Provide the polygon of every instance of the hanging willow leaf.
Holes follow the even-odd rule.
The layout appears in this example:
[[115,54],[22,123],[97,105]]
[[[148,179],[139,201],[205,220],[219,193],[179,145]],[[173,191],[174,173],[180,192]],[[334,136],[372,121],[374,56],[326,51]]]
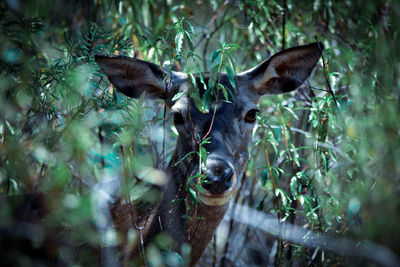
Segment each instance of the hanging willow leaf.
[[175,37],[175,42],[176,48],[178,53],[180,54],[182,53],[182,49],[183,45],[184,36],[182,32],[179,32]]

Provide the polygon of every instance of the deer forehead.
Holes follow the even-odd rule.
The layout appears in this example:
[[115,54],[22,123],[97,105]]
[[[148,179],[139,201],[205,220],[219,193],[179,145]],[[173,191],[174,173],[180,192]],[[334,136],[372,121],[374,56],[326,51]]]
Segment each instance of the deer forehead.
[[[243,113],[256,108],[258,96],[248,90],[249,84],[247,80],[243,81],[236,78],[236,88],[234,89],[229,82],[225,74],[221,74],[221,79],[220,83],[228,89],[232,93],[228,93],[230,102],[221,101],[225,99],[222,92],[219,92],[218,96],[217,113],[224,112],[228,112],[224,116],[233,117],[239,117],[243,115]],[[187,94],[188,90],[193,91],[197,89],[201,97],[205,91],[202,84],[197,83],[196,88],[191,88],[192,85],[188,85],[187,79],[182,79],[178,86],[179,88],[178,93],[184,93],[181,97],[172,104],[171,111],[174,112],[186,113],[188,110],[188,99]],[[196,110],[192,113],[199,113],[192,100],[189,102],[191,111]],[[210,105],[209,110],[211,114],[216,106],[215,98]],[[208,81],[207,75],[204,78],[206,85]],[[230,95],[233,94],[234,98]]]
[[[212,102],[209,108],[209,112],[202,113],[202,112],[198,110],[193,101],[185,96],[178,100],[171,108],[171,113],[181,113],[183,117],[187,120],[189,120],[188,109],[190,109],[190,115],[191,119],[194,124],[194,127],[202,126],[203,123],[208,123],[214,116],[214,123],[231,124],[236,123],[242,121],[246,113],[250,110],[258,108],[255,104],[248,99],[236,99],[229,103],[225,102],[213,103]],[[190,107],[188,107],[188,100],[190,103]],[[214,113],[214,109],[216,109],[215,116]],[[254,125],[248,124],[252,126]]]

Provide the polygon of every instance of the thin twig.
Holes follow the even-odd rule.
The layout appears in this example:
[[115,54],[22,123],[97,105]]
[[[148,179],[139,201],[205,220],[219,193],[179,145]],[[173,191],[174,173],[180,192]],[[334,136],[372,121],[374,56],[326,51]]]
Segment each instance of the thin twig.
[[[277,216],[279,228],[279,236],[281,237],[281,226],[280,213],[279,200],[277,196],[276,195],[276,187],[272,173],[271,168],[269,157],[269,151],[268,153],[267,143],[265,146],[265,152],[268,168],[268,169],[271,179],[273,189],[274,201],[276,206]],[[275,262],[278,262],[278,266],[279,266],[281,261],[281,257],[278,258],[279,255],[282,255],[282,252],[276,254]],[[282,238],[280,238],[279,239],[280,248],[283,249],[283,242]]]
[[207,70],[207,64],[206,55],[208,48],[209,43],[215,33],[217,33],[220,28],[228,21],[232,18],[236,17],[239,13],[237,13],[231,16],[225,20],[225,18],[227,14],[229,9],[225,9],[224,13],[221,18],[221,22],[217,25],[211,33],[206,36],[206,42],[203,48],[203,53],[202,51],[203,57],[203,66],[204,70]]
[[318,40],[317,36],[315,36],[316,42],[317,40],[318,48],[319,48],[322,60],[324,72],[324,76],[326,80],[327,85],[329,93],[330,93],[337,108],[339,108],[339,106],[336,99],[335,95],[331,87],[330,81],[327,72],[327,68],[325,62],[325,60],[322,48],[321,49],[320,44]]
[[161,57],[157,48],[156,46],[155,49],[159,63],[159,67],[163,77],[165,93],[166,96],[164,100],[163,122],[163,138],[162,149],[160,157],[162,162],[163,170],[165,167],[165,153],[166,133],[166,119],[167,103],[168,89],[168,85],[167,76],[162,67],[160,59],[161,59]]
[[45,168],[46,170],[47,164],[43,162],[41,166],[41,167],[37,180],[36,180],[33,188],[33,192],[36,193],[38,190],[38,188],[42,179],[44,175],[43,175]]
[[103,150],[104,139],[102,133],[102,127],[100,126],[98,126],[98,136],[100,144],[100,151],[101,163],[101,167],[104,168],[105,168],[105,162]]
[[201,36],[198,41],[194,46],[195,47],[197,47],[201,42],[207,35],[207,30],[210,26],[214,24],[219,15],[224,8],[229,4],[230,0],[225,0],[225,1],[221,7],[216,11],[214,15],[204,29]]
[[324,89],[315,87],[310,85],[310,84],[305,81],[303,81],[299,79],[294,76],[292,78],[311,88],[312,89],[318,90],[320,91],[329,92],[329,91]]
[[283,3],[283,11],[282,28],[282,50],[284,50],[286,45],[285,41],[286,29],[286,19],[287,5],[286,0],[284,0]]
[[213,265],[211,266],[216,267],[217,255],[217,249],[216,240],[217,236],[215,232],[214,234],[213,241],[213,248],[214,252],[213,257]]
[[295,164],[294,160],[294,156],[290,151],[290,149],[287,136],[286,128],[287,128],[285,123],[284,122],[280,107],[279,106],[278,110],[280,117],[283,130],[283,134],[284,140],[288,153],[289,157],[291,161],[292,169],[292,174],[294,177]]
[[[231,217],[229,225],[228,238],[225,244],[224,250],[222,255],[223,255],[220,266],[223,267],[224,267],[229,246],[230,237],[232,236],[233,227],[234,223],[234,215],[236,207],[237,206],[234,206],[232,212],[232,217]],[[234,201],[234,203],[237,203],[239,199],[240,195],[240,193],[245,182],[247,175],[246,177],[246,173],[244,173],[242,179],[242,181],[237,194],[236,195]]]

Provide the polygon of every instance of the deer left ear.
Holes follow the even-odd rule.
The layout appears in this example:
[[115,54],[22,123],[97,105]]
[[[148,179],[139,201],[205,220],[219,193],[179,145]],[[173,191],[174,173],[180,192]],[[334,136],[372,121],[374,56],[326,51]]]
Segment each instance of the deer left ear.
[[320,57],[323,47],[322,43],[317,42],[307,45],[294,47],[274,54],[273,56],[256,67],[238,75],[247,79],[251,85],[248,88],[259,95],[268,94],[279,94],[289,92],[294,90],[304,83],[315,67]]
[[95,60],[102,70],[107,76],[111,83],[122,93],[129,97],[135,98],[139,98],[142,93],[146,92],[148,98],[160,98],[170,101],[177,92],[179,85],[186,77],[184,74],[172,71],[168,72],[165,71],[157,65],[153,63],[123,56],[110,56],[96,55]]

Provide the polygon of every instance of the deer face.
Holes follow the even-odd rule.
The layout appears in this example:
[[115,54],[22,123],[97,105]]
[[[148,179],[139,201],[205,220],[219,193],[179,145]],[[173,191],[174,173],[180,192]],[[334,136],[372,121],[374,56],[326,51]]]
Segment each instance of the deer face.
[[[209,113],[203,113],[198,110],[190,97],[185,94],[175,101],[171,101],[177,93],[187,93],[189,87],[187,74],[179,72],[166,72],[153,63],[120,56],[96,56],[96,61],[103,71],[118,90],[128,96],[137,98],[145,91],[150,98],[163,98],[171,109],[176,129],[179,133],[174,163],[184,158],[188,153],[198,150],[198,145],[205,137],[209,137],[210,142],[204,145],[207,152],[207,159],[202,162],[187,157],[174,167],[180,169],[181,174],[187,173],[190,177],[200,171],[204,176],[199,192],[199,199],[205,204],[211,206],[218,206],[226,203],[239,184],[238,178],[242,177],[248,158],[248,144],[256,119],[258,98],[265,94],[278,94],[293,91],[307,79],[318,61],[323,46],[319,43],[314,43],[309,45],[296,47],[279,52],[253,69],[246,71],[235,76],[236,88],[232,88],[225,74],[220,74],[220,83],[232,92],[229,102],[219,101],[224,99],[221,94],[215,93]],[[177,184],[184,183],[184,177],[173,177]],[[207,85],[207,74],[202,74]],[[199,182],[192,179],[192,183]]]
[[[221,92],[215,97],[208,113],[203,113],[198,110],[191,99],[186,97],[179,98],[171,107],[175,126],[179,134],[177,149],[177,154],[178,160],[187,154],[198,149],[197,145],[204,137],[208,137],[209,142],[203,146],[207,152],[207,159],[200,163],[197,157],[190,165],[189,159],[182,163],[186,167],[191,166],[191,170],[185,170],[185,172],[189,171],[189,176],[193,176],[200,171],[203,176],[199,197],[202,202],[207,205],[221,205],[226,203],[239,184],[238,178],[242,176],[248,157],[248,143],[250,139],[252,131],[256,121],[257,107],[245,87],[237,86],[235,90],[229,82],[226,74],[221,74],[220,79],[220,83],[231,91],[233,96],[230,97],[229,102],[225,102]],[[179,86],[179,91],[186,92],[188,87],[186,78]],[[208,83],[208,77],[203,75],[205,82]],[[194,183],[199,182],[199,179],[191,181]],[[237,84],[239,84],[239,77],[237,77]]]

